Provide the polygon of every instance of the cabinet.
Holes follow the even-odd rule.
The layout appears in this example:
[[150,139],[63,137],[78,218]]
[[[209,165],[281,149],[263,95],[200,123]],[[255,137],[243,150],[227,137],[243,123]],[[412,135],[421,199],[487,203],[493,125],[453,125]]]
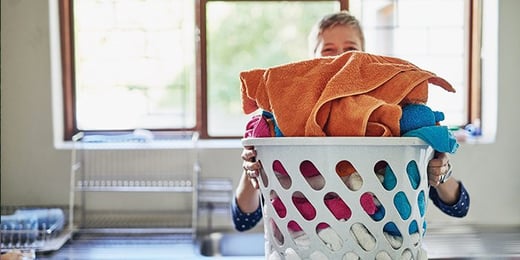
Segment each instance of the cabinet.
[[86,136],[81,133],[74,136],[74,146],[72,150],[69,204],[69,222],[74,232],[86,232],[163,233],[183,235],[188,238],[196,236],[197,222],[198,194],[197,189],[201,171],[198,156],[198,134],[194,132],[176,134],[175,136],[161,137],[149,135],[145,132],[135,133],[124,135],[94,135]]

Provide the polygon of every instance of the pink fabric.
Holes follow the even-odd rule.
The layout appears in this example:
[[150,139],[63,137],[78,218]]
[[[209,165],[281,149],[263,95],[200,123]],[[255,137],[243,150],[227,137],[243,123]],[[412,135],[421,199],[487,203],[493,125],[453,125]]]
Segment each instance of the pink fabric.
[[377,206],[375,205],[374,198],[373,194],[369,193],[365,193],[360,197],[360,201],[361,205],[367,214],[372,215],[377,211]]
[[254,115],[247,124],[246,126],[246,130],[244,134],[245,139],[246,138],[251,137],[269,137],[271,136],[269,126],[266,120],[263,116],[259,115]]

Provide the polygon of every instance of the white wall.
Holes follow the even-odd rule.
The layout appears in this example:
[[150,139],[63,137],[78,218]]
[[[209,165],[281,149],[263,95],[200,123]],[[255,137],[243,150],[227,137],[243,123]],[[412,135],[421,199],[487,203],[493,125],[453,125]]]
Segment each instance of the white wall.
[[[70,154],[68,150],[55,149],[53,141],[53,125],[51,95],[52,88],[49,19],[48,1],[20,0],[1,0],[1,205],[51,205],[68,203],[69,166]],[[499,0],[498,80],[498,121],[496,142],[488,144],[463,144],[457,153],[453,157],[457,177],[463,180],[471,195],[471,211],[465,219],[455,220],[444,216],[431,206],[429,213],[429,222],[458,222],[476,224],[520,225],[520,208],[516,200],[520,197],[520,179],[516,161],[520,142],[517,135],[520,124],[518,113],[518,100],[520,93],[517,76],[520,65],[520,17],[516,14],[520,7],[520,0]],[[241,172],[240,151],[239,142],[234,147],[206,149],[201,153],[203,176],[232,176],[236,180]]]

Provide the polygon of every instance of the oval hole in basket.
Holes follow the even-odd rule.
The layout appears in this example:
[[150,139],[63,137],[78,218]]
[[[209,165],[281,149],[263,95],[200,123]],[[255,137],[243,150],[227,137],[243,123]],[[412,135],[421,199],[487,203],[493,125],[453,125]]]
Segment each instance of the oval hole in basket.
[[315,190],[319,190],[323,188],[325,184],[325,179],[316,167],[312,162],[308,160],[305,160],[300,163],[300,171],[303,176],[309,185]]
[[419,228],[416,220],[414,220],[409,224],[409,228],[408,233],[411,234],[409,235],[414,234],[419,232]]
[[361,223],[355,223],[351,226],[350,231],[351,235],[356,241],[361,248],[366,251],[370,251],[374,249],[376,245],[376,240],[375,238],[366,227],[366,226]]
[[406,195],[403,191],[399,191],[401,192],[396,193],[394,197],[394,205],[396,208],[402,219],[405,220],[409,218],[411,214],[411,207]]
[[403,242],[403,238],[397,227],[393,222],[389,222],[383,227],[384,235],[387,241],[391,246],[391,247],[395,249],[399,249],[402,246]]
[[335,169],[337,174],[341,179],[348,189],[352,191],[356,191],[360,189],[362,187],[363,183],[363,179],[356,169],[355,168],[350,162],[346,160],[339,161],[336,165]]
[[307,220],[311,220],[315,218],[316,214],[316,210],[309,200],[308,200],[302,192],[296,191],[298,192],[293,193],[292,200],[294,205],[302,216],[304,218]]
[[408,163],[406,171],[411,185],[413,189],[417,189],[419,186],[421,180],[418,167],[417,168],[417,163],[413,160]]
[[287,229],[292,238],[295,242],[297,244],[306,245],[304,244],[310,243],[310,241],[302,227],[295,221],[294,220],[290,220],[287,225]]
[[348,206],[337,194],[333,192],[328,192],[324,197],[324,202],[327,207],[332,214],[337,220],[344,221],[345,221],[351,218],[352,212],[350,208]]
[[269,183],[269,181],[264,169],[262,167],[259,172],[260,178],[262,180],[258,181],[266,188],[268,187]]
[[410,236],[411,243],[415,246],[417,246],[421,241],[422,236],[420,234],[418,229],[418,225],[416,220],[414,220],[410,223],[408,232]]
[[284,218],[287,214],[287,209],[283,202],[274,190],[273,189],[270,193],[270,199],[273,207],[275,211],[280,218]]
[[282,163],[278,160],[274,160],[272,164],[272,168],[275,175],[281,186],[285,189],[289,189],[292,185],[292,181],[290,177]]
[[384,161],[382,161],[378,162],[382,164],[384,163],[381,168],[376,169],[377,165],[374,169],[377,177],[379,178],[382,183],[383,187],[388,191],[392,190],[396,187],[397,183],[397,179],[395,174],[392,168],[389,164]]
[[328,248],[333,251],[337,251],[341,249],[343,246],[343,240],[334,229],[330,227],[327,223],[322,222],[318,224],[316,228],[316,232],[318,236],[327,248]]
[[374,196],[373,198],[376,206],[376,210],[373,215],[370,215],[370,216],[373,220],[378,221],[382,220],[385,216],[386,214],[386,210],[385,208],[380,202],[374,194]]
[[417,199],[417,203],[421,218],[422,217],[424,217],[426,208],[426,204],[425,193],[423,189],[419,194]]
[[271,218],[269,220],[270,224],[269,226],[270,230],[269,230],[272,237],[276,244],[280,245],[281,247],[284,243],[284,237],[278,226],[275,221]]
[[413,255],[410,249],[408,248],[404,250],[403,251],[401,255],[401,259],[413,259]]
[[347,252],[344,254],[342,259],[360,259],[360,257],[354,252],[350,251],[348,252]]
[[378,205],[380,205],[379,201],[376,197],[372,192],[364,192],[360,197],[360,204],[364,210],[369,216],[373,216],[377,212],[378,208]]
[[381,183],[382,181],[385,173],[385,169],[388,167],[388,163],[386,161],[382,160],[379,160],[374,166],[373,170],[376,175],[380,181]]
[[383,230],[386,234],[387,233],[392,236],[401,236],[402,238],[402,235],[396,224],[393,222],[389,222],[384,225]]

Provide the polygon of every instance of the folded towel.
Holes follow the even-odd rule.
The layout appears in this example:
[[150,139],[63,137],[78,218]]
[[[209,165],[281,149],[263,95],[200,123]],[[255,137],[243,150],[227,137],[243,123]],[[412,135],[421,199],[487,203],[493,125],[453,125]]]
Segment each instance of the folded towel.
[[153,141],[154,137],[152,132],[150,130],[142,129],[135,129],[132,133],[128,134],[108,134],[104,135],[100,134],[86,135],[81,139],[82,142],[91,143],[127,143],[131,142],[142,143]]
[[240,76],[241,80],[242,106],[244,113],[249,114],[260,108],[273,114],[277,124],[284,136],[400,136],[399,121],[401,114],[400,105],[414,103],[426,103],[428,95],[428,82],[437,85],[451,92],[456,92],[447,81],[406,61],[391,57],[381,56],[360,52],[347,52],[339,56],[320,58],[292,63],[265,69],[256,69],[242,72]]

